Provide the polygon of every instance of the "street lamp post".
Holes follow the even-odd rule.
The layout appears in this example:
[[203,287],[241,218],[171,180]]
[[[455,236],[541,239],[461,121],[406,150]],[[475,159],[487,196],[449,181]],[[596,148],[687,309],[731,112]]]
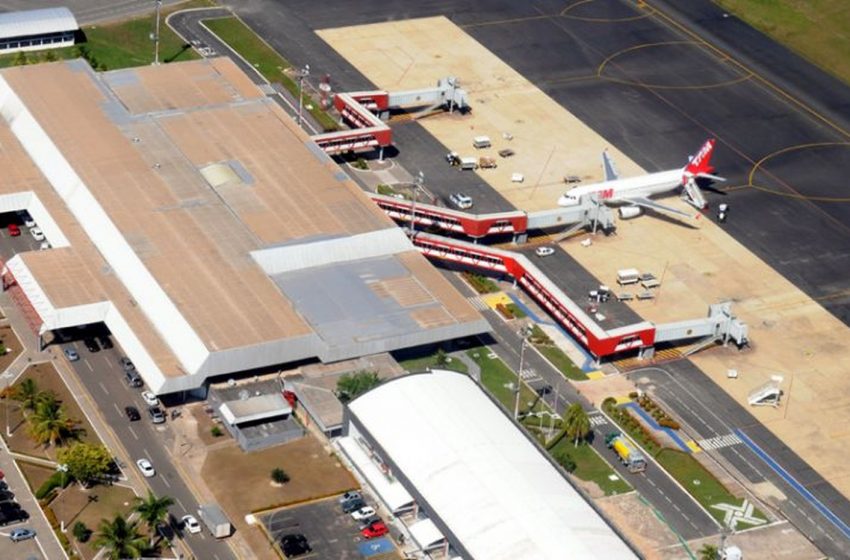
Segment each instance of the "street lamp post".
[[161,8],[162,0],[156,0],[155,30],[152,37],[154,41],[155,47],[155,56],[154,65],[158,65],[159,63],[160,30]]
[[[65,486],[66,478],[68,470],[68,465],[63,463],[56,466],[57,470],[62,473],[61,489],[60,493],[64,490]],[[66,532],[64,518],[63,520],[62,512],[60,512],[60,532]]]
[[411,217],[409,227],[409,236],[413,237],[415,230],[415,219],[417,196],[418,191],[422,186],[424,182],[424,172],[419,171],[413,185],[412,192],[413,193],[411,209]]
[[298,115],[298,124],[300,128],[302,125],[303,95],[303,82],[306,77],[309,76],[310,67],[309,64],[305,64],[304,68],[300,71],[299,76]]
[[524,355],[527,343],[527,337],[530,333],[527,328],[523,328],[518,333],[522,341],[521,345],[519,369],[517,373],[517,379],[514,409],[514,419],[517,420],[519,412],[519,404],[521,389],[521,378],[524,367]]

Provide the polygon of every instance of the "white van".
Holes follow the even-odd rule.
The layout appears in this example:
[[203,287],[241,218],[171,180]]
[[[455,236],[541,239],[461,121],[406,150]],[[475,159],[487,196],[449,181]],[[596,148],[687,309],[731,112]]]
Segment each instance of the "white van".
[[487,136],[476,136],[473,140],[473,144],[474,148],[479,149],[487,148],[491,147],[491,139]]
[[460,170],[474,170],[478,169],[478,160],[473,157],[462,157],[460,160]]
[[624,285],[635,284],[640,281],[640,272],[636,269],[631,268],[627,269],[618,270],[617,275],[617,280],[618,284],[622,286]]

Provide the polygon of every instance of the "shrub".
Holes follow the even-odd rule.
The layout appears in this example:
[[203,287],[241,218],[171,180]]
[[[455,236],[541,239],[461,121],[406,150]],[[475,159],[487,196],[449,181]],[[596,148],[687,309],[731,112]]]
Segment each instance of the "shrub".
[[355,161],[354,165],[357,169],[364,170],[368,170],[368,164],[365,159],[361,158],[359,158]]
[[92,533],[92,531],[81,521],[77,521],[73,526],[72,532],[77,541],[84,543],[88,541]]
[[606,397],[602,402],[602,406],[606,411],[607,412],[608,410],[616,405],[616,399],[612,397]]
[[214,425],[213,427],[212,425],[210,432],[213,437],[220,437],[224,435],[224,433],[220,426],[216,425]]
[[65,482],[65,487],[74,479],[69,474],[58,471],[50,476],[35,492],[35,497],[40,500],[45,498],[54,490],[60,487],[64,487],[62,483]]
[[665,417],[659,421],[659,425],[673,430],[678,430],[682,427],[678,422],[669,417]]
[[575,462],[571,457],[566,451],[560,451],[554,455],[555,460],[568,472],[573,473],[577,466]]
[[271,477],[272,481],[278,484],[284,484],[290,481],[289,475],[281,468],[276,468],[271,471]]
[[628,393],[628,397],[633,400],[638,398],[639,394],[635,391]]

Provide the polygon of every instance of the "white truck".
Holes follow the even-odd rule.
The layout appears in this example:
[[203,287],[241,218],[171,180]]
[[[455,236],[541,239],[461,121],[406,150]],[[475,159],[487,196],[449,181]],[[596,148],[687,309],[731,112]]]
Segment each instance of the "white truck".
[[202,504],[197,511],[200,520],[207,528],[213,537],[218,539],[229,537],[232,533],[233,529],[229,520],[221,508],[215,504]]

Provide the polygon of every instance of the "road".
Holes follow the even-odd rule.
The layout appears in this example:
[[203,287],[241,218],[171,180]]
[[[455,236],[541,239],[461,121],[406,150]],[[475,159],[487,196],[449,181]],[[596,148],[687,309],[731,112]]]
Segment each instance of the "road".
[[846,519],[849,512],[842,508],[846,501],[807,465],[793,456],[785,445],[774,437],[745,410],[709,380],[691,362],[681,361],[674,364],[632,371],[628,376],[654,395],[691,430],[695,440],[709,440],[710,452],[732,466],[746,480],[740,480],[745,487],[752,489],[753,485],[767,481],[775,486],[786,496],[779,508],[784,515],[823,552],[834,558],[850,558],[850,535],[833,523],[808,499],[776,472],[735,434],[739,430],[777,461],[781,461],[784,468],[822,503],[834,513]]
[[[719,533],[719,525],[659,466],[653,463],[642,473],[630,473],[619,461],[613,460],[611,452],[604,444],[604,435],[615,429],[587,399],[577,393],[574,387],[552,366],[534,350],[527,348],[523,357],[523,370],[533,372],[537,379],[531,378],[528,383],[535,389],[549,384],[553,389],[544,399],[561,415],[571,403],[579,402],[593,420],[594,434],[592,445],[601,455],[607,459],[622,479],[632,485],[662,516],[672,530],[687,540],[713,535]],[[492,310],[482,311],[492,328],[492,341],[484,341],[513,371],[519,371],[522,338]],[[454,274],[447,273],[443,275],[464,294],[471,295],[472,291]]]
[[[60,3],[50,0],[0,0],[0,11],[15,11],[54,7],[61,5],[69,8],[74,15],[80,25],[88,25],[105,21],[113,21],[153,12],[154,0],[64,0]],[[184,0],[163,0],[163,6],[174,4]]]
[[[119,439],[133,462],[140,458],[148,458],[156,470],[156,475],[145,480],[157,496],[171,496],[176,501],[170,511],[176,520],[189,512],[197,517],[198,502],[175,466],[180,457],[173,457],[166,451],[167,425],[155,426],[151,423],[140,395],[141,389],[131,389],[124,380],[124,375],[118,361],[122,354],[115,348],[94,353],[89,352],[80,341],[63,344],[63,348],[74,347],[81,358],[72,364],[82,382],[97,405],[100,413]],[[213,539],[205,532],[194,535],[186,535],[184,541],[191,549],[196,558],[223,560],[236,558],[226,542]],[[122,408],[129,405],[135,406],[142,414],[142,420],[130,423],[127,419]],[[124,465],[125,470],[132,470],[139,474],[136,464]]]

